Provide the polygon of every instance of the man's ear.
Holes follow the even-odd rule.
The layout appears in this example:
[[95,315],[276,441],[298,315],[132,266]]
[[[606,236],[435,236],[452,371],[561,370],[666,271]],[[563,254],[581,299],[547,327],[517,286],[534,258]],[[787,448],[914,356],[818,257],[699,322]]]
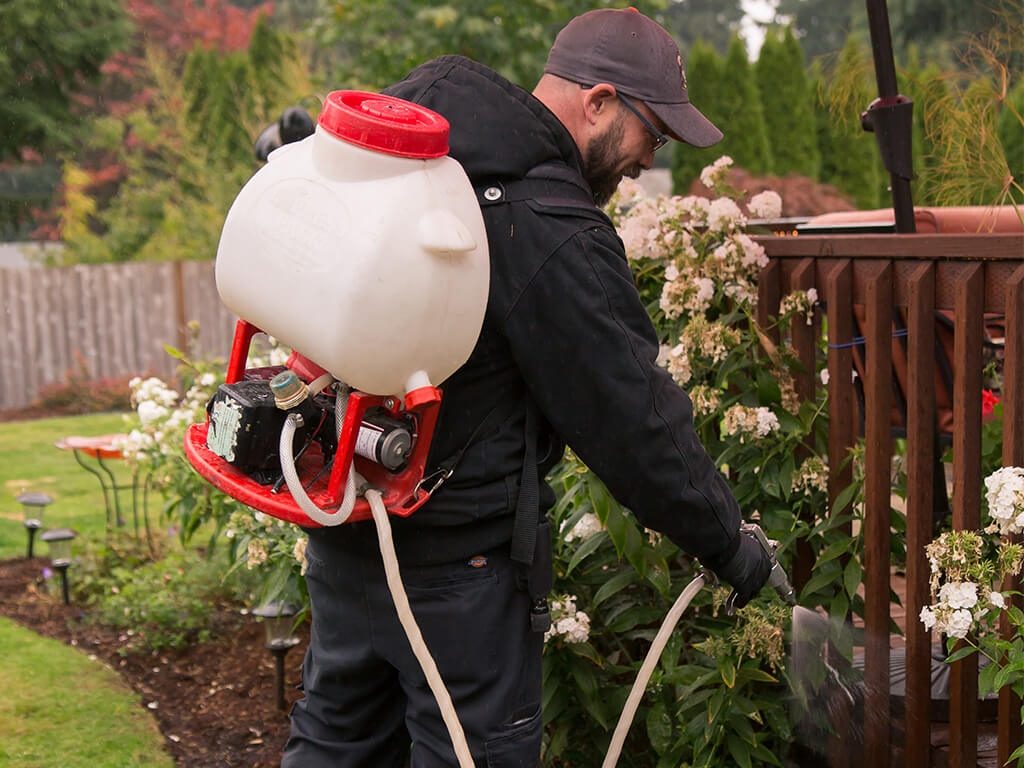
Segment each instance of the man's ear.
[[615,113],[616,102],[616,88],[608,83],[600,83],[585,91],[583,97],[583,105],[584,115],[588,124],[595,125],[602,123]]

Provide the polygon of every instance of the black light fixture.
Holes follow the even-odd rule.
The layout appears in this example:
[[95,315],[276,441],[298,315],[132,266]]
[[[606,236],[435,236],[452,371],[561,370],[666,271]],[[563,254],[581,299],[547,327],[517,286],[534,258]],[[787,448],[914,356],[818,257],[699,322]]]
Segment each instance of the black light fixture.
[[284,659],[289,650],[301,641],[293,632],[298,608],[294,604],[283,601],[272,601],[254,609],[252,614],[263,619],[266,635],[265,646],[275,658],[275,683],[277,706],[283,712],[287,706],[284,693]]
[[31,559],[34,555],[34,539],[37,532],[42,526],[42,520],[45,508],[53,501],[47,494],[35,492],[29,492],[16,496],[16,501],[22,504],[24,512],[24,525],[28,534],[27,558]]
[[72,549],[72,540],[78,535],[71,529],[53,529],[45,531],[40,538],[49,545],[51,563],[60,573],[62,582],[63,598],[65,605],[70,605],[70,601],[67,571],[72,561],[71,553]]

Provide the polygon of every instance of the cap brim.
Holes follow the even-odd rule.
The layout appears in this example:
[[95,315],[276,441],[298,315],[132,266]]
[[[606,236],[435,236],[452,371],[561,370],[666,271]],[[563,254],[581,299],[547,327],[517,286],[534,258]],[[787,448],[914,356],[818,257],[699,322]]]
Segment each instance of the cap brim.
[[698,110],[690,103],[667,104],[647,101],[647,105],[667,126],[671,135],[676,139],[698,147],[708,147],[713,145],[723,138],[722,132],[715,126]]

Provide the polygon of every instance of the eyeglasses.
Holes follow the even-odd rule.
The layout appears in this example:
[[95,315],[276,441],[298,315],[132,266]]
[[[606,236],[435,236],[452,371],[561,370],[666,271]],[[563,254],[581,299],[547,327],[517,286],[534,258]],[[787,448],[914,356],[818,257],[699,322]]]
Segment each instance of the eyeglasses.
[[662,133],[639,111],[635,105],[620,92],[616,91],[616,94],[623,104],[639,118],[647,129],[653,138],[652,153],[657,151],[666,145],[671,138]]

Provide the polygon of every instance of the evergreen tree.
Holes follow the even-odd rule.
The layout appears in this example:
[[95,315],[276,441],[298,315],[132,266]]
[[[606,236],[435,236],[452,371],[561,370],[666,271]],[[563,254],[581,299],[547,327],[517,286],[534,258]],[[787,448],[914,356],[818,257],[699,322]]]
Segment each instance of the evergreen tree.
[[[724,132],[725,115],[719,96],[723,74],[723,61],[709,44],[699,41],[691,49],[686,65],[687,91],[691,102],[698,105],[703,114]],[[674,153],[672,167],[673,184],[677,194],[685,194],[694,180],[699,177],[701,169],[722,155],[721,144],[702,149],[686,144],[674,142]]]
[[816,60],[812,65],[809,74],[809,89],[815,135],[815,143],[819,160],[817,180],[826,183],[835,177],[834,149],[833,132],[830,111],[825,96],[827,90],[825,77],[823,73],[820,60]]
[[820,163],[812,98],[804,66],[803,52],[791,29],[787,28],[781,40],[773,30],[766,36],[755,70],[764,116],[764,123],[773,158],[772,170],[776,175],[796,174],[817,179]]
[[[860,114],[873,99],[874,82],[870,75],[872,70],[855,36],[851,36],[844,47],[828,87],[827,98],[831,114],[832,140],[834,149],[831,154],[832,176],[823,175],[822,181],[832,184],[851,195],[860,209],[878,208],[882,202],[883,184],[879,151],[874,135],[863,131],[860,121]],[[891,205],[891,200],[885,199],[885,205]]]
[[129,27],[122,4],[116,0],[66,0],[54,9],[35,0],[4,0],[0,5],[0,161],[15,157],[22,148],[46,149],[52,144],[67,148],[75,145],[81,121],[74,118],[76,99],[101,77],[101,65],[125,43]]
[[736,165],[752,173],[762,174],[770,171],[772,166],[771,151],[768,141],[760,95],[743,41],[738,37],[734,37],[730,44],[724,68],[724,73],[717,96],[716,112],[726,117],[721,123],[716,123],[726,136],[718,146],[718,154],[725,154],[732,157]]

